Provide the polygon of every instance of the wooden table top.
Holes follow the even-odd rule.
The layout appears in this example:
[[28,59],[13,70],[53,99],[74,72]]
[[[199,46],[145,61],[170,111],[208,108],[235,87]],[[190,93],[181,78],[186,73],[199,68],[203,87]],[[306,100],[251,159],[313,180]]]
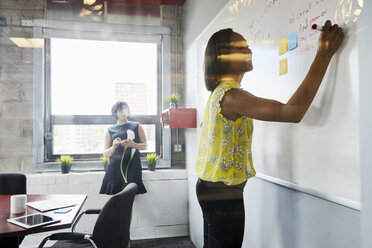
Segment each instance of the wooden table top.
[[59,229],[70,228],[75,220],[79,212],[87,197],[86,195],[68,195],[57,194],[53,195],[27,195],[27,202],[39,201],[41,200],[54,199],[65,200],[65,201],[77,203],[78,204],[70,208],[73,210],[64,214],[54,214],[54,210],[46,212],[42,212],[44,213],[57,218],[62,219],[61,221],[56,223],[44,226],[27,229],[17,225],[7,222],[7,219],[12,218],[38,213],[42,213],[37,210],[27,206],[26,212],[21,214],[10,214],[10,195],[0,195],[0,238],[13,237],[17,236],[50,231]]

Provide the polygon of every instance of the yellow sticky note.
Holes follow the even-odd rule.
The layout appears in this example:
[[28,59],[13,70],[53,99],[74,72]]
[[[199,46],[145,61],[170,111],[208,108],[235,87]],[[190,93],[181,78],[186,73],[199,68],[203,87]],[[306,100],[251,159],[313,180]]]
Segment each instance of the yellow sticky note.
[[283,75],[288,73],[288,59],[286,58],[281,60],[280,59],[279,66],[279,75]]
[[288,37],[286,37],[280,40],[279,41],[279,55],[281,55],[287,52],[288,50],[287,51],[288,47]]

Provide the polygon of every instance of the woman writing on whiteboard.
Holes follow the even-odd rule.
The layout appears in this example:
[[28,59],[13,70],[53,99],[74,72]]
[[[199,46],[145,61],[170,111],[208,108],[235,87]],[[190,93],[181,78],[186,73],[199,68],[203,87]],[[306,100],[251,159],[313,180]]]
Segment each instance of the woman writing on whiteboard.
[[253,70],[252,59],[252,53],[242,35],[236,33],[231,29],[222,29],[211,36],[206,47],[204,64],[206,89],[211,92],[207,102],[202,124],[196,171],[199,178],[196,187],[197,197],[203,213],[204,225],[204,248],[223,247],[230,248],[241,247],[243,239],[245,215],[244,211],[243,192],[246,181],[255,175],[252,159],[251,148],[253,125],[252,119],[268,121],[299,123],[306,113],[315,96],[324,76],[332,57],[341,45],[344,37],[343,31],[337,24],[332,25],[330,21],[326,21],[319,39],[318,48],[315,58],[303,82],[286,104],[273,100],[258,97],[240,88],[240,83],[245,73]]

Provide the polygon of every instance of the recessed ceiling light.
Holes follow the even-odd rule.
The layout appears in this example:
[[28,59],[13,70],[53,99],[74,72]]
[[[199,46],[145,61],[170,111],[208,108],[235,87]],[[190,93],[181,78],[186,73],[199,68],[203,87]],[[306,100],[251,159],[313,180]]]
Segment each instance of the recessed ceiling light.
[[51,0],[52,3],[64,4],[68,4],[71,3],[71,0]]
[[44,39],[36,38],[28,38],[14,37],[10,37],[10,41],[11,39],[18,47],[29,48],[43,48],[44,46]]

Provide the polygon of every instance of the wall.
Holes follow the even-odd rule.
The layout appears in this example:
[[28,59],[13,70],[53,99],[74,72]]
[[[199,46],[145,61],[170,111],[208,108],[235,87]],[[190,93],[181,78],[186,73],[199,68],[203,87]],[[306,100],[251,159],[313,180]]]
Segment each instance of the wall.
[[27,35],[32,34],[32,29],[21,27],[20,24],[22,18],[30,18],[37,19],[43,18],[43,0],[24,1],[0,0],[0,16],[7,18],[7,27],[0,26],[0,172],[4,172],[21,171],[27,173],[33,172],[32,159],[32,127],[33,123],[32,118],[33,88],[32,84],[33,76],[33,50],[28,48],[19,48],[7,37],[17,34]]
[[[357,45],[360,47],[359,62],[360,84],[359,91],[360,97],[359,101],[360,107],[359,113],[360,117],[359,124],[360,122],[360,140],[361,182],[362,194],[361,201],[362,205],[361,220],[361,248],[367,248],[372,247],[372,192],[371,194],[372,182],[370,176],[372,172],[371,162],[372,158],[372,128],[371,130],[372,122],[372,101],[371,97],[372,87],[371,83],[372,73],[369,63],[365,63],[364,61],[369,61],[372,55],[372,51],[370,45],[372,42],[371,16],[363,13],[357,27],[361,27]],[[372,13],[372,5],[371,1],[364,1],[364,13]]]
[[[184,39],[182,27],[183,13],[183,7],[176,5],[163,5],[161,8],[161,26],[166,26],[171,28],[171,53],[172,63],[171,65],[172,79],[171,93],[177,93],[181,95],[178,105],[180,107],[189,107],[184,101],[184,76],[183,39]],[[172,151],[171,155],[172,159],[172,168],[185,168],[185,150],[184,129],[171,129],[171,146]],[[174,152],[174,144],[182,144],[182,151],[178,152]],[[165,99],[169,96],[164,96]]]
[[[259,178],[253,178],[247,183],[244,196],[245,200],[246,218],[245,235],[243,247],[258,248],[272,248],[341,247],[355,248],[360,246],[360,212],[356,210],[274,184]],[[197,55],[197,48],[196,39],[212,20],[214,16],[224,7],[222,1],[216,5],[211,1],[194,1],[190,0],[184,5],[185,66],[186,102],[194,102],[196,107],[200,111],[206,99],[198,96],[206,93],[199,93],[205,90],[202,86],[196,84],[198,78],[196,65]],[[195,186],[196,180],[195,167],[197,148],[194,142],[198,142],[200,129],[188,131],[185,134],[187,150],[186,155],[186,167],[188,171],[189,203],[189,215],[190,237],[197,247],[202,247],[203,242],[202,229],[202,214],[195,195]],[[207,9],[207,13],[215,13],[210,15],[199,15],[196,22],[196,14]],[[198,124],[203,116],[198,115]]]
[[[143,176],[143,180],[148,192],[142,195],[137,195],[134,202],[132,220],[130,234],[132,240],[184,236],[188,235],[187,189],[187,174],[185,170],[158,170],[154,172],[144,171]],[[82,210],[97,208],[102,208],[110,196],[98,194],[104,174],[103,172],[94,172],[90,173],[69,173],[71,174],[50,173],[27,175],[27,194],[87,194],[88,196]],[[84,216],[76,227],[77,231],[91,233],[97,216]],[[41,242],[43,238],[51,233],[28,235],[23,242],[21,247],[34,247]],[[68,229],[60,231],[70,231]]]
[[222,0],[208,1],[210,0],[203,1],[191,0],[187,0],[184,6],[184,13],[186,9],[186,12],[183,19],[184,24],[183,28],[184,38],[185,36],[184,43],[185,47],[187,47],[193,43],[193,42],[200,34],[210,22],[218,13],[230,0]]

